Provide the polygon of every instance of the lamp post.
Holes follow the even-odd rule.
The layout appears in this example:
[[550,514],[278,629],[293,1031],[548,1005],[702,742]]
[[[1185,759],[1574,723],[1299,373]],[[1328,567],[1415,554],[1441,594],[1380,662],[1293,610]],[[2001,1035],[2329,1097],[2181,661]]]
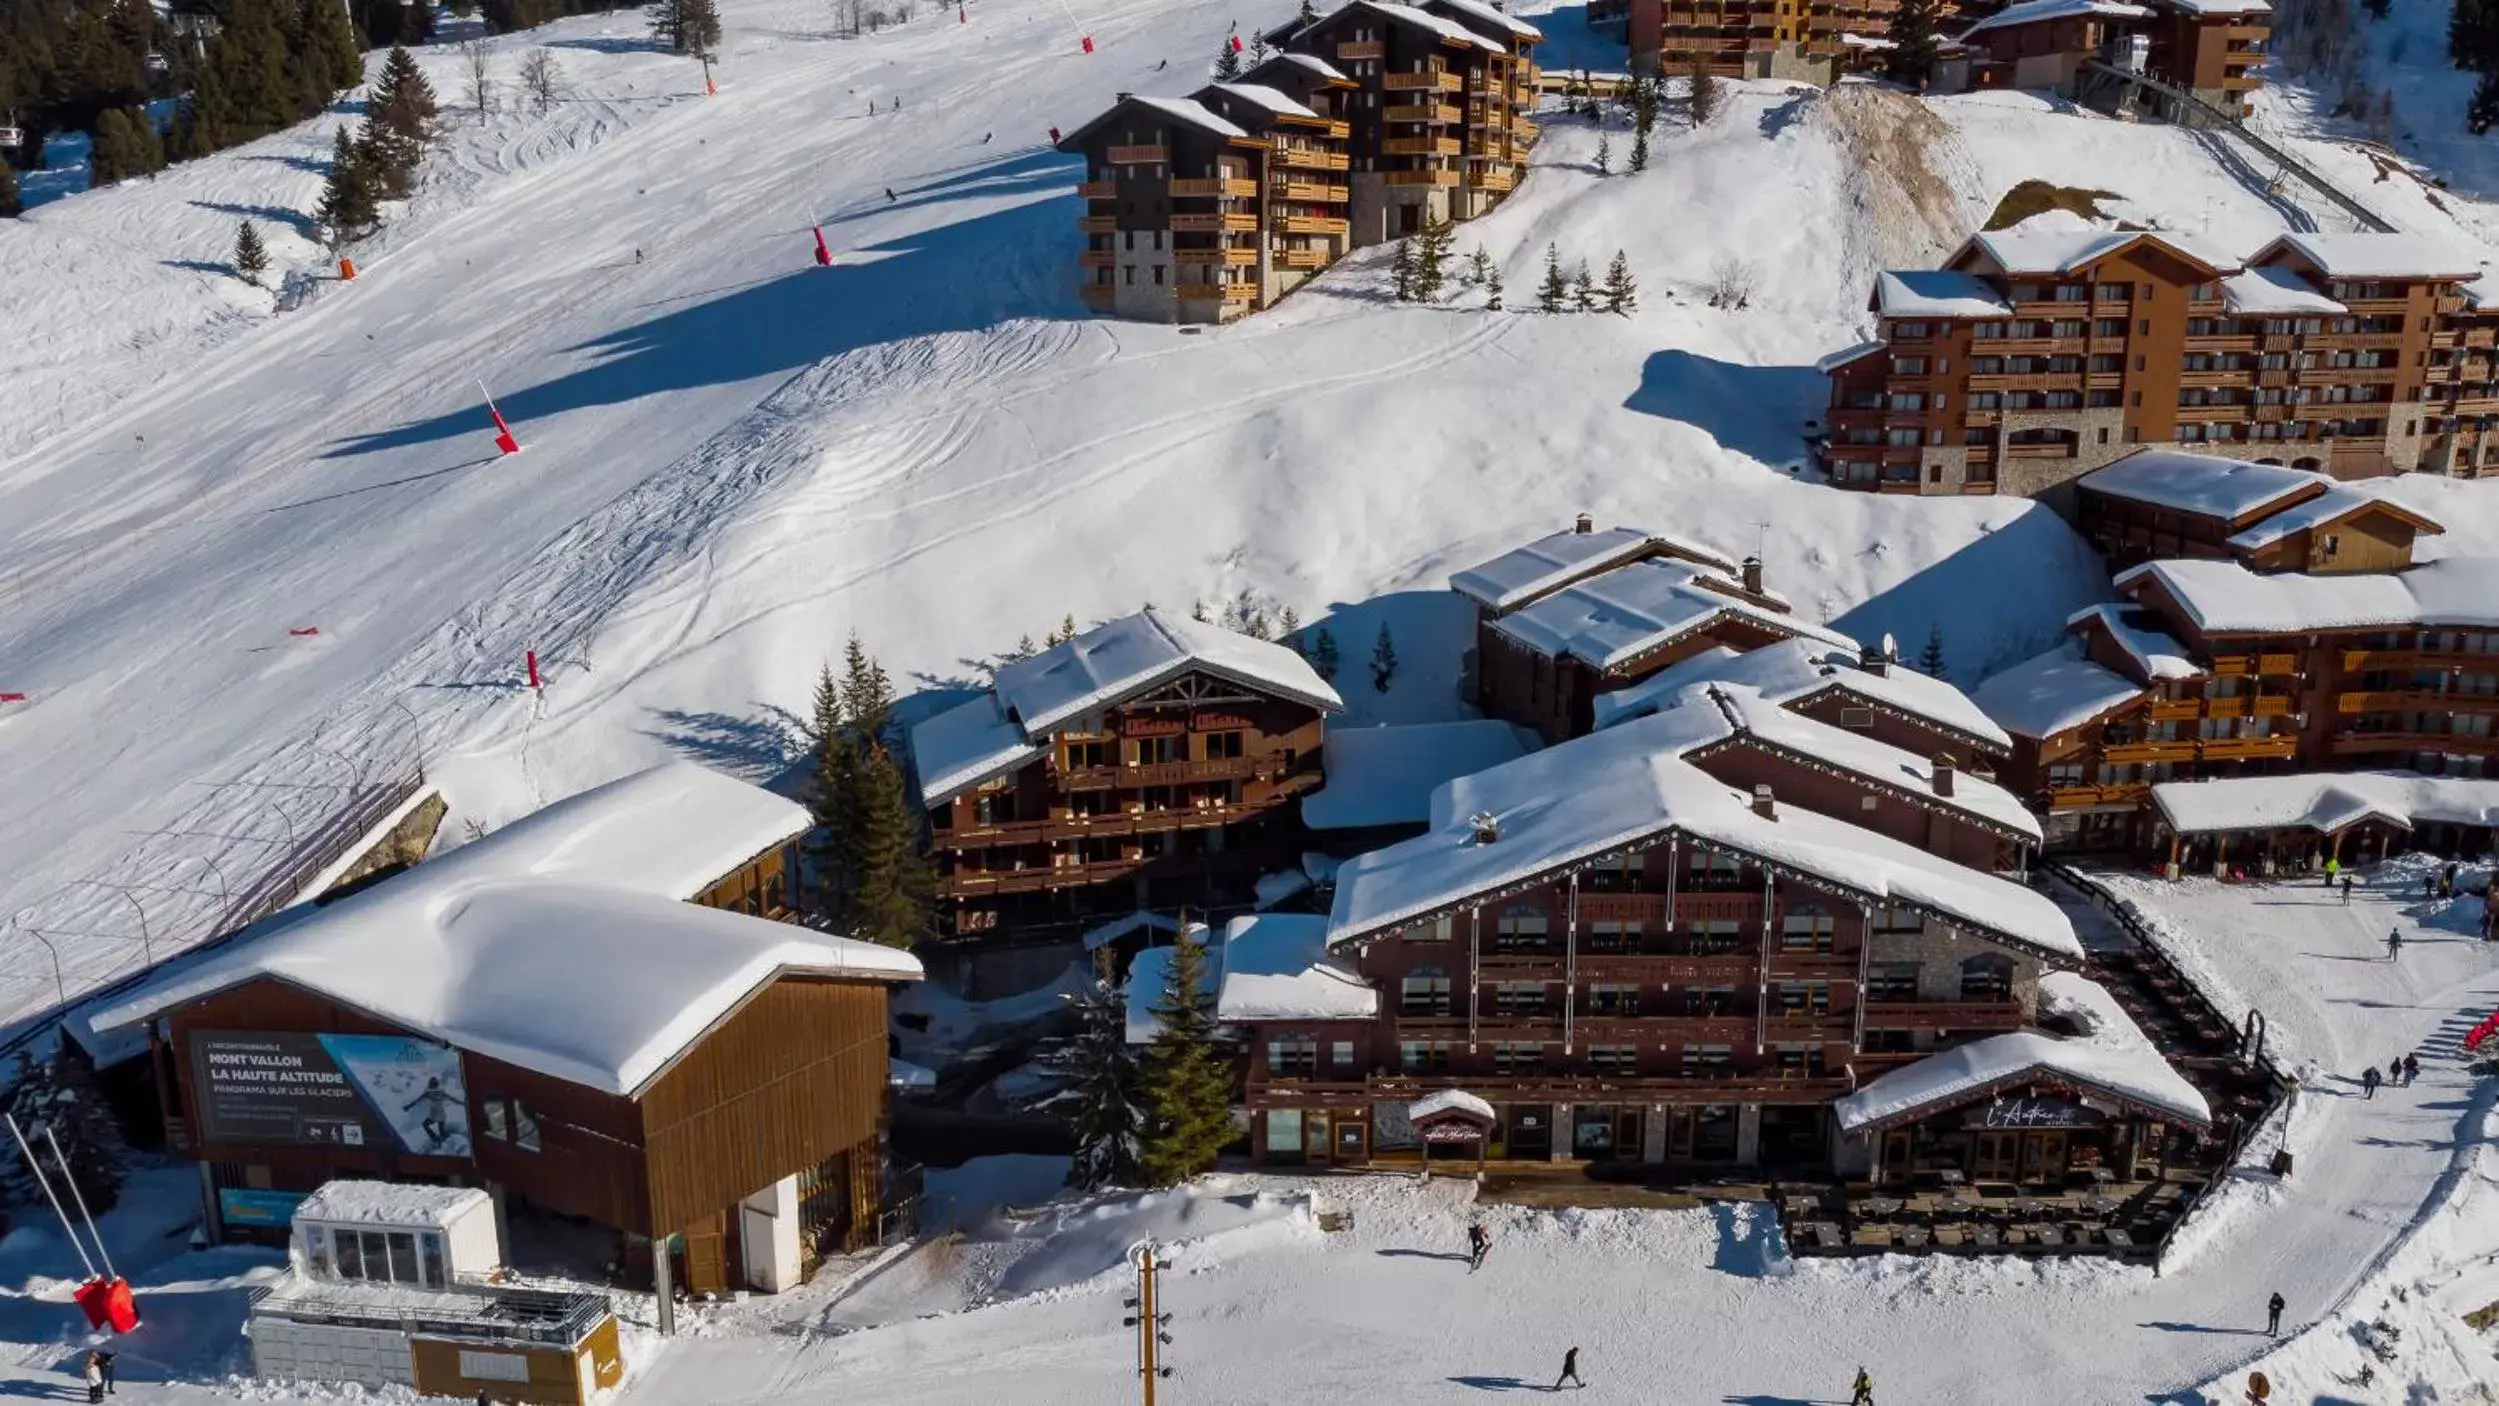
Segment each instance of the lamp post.
[[145,908],[133,890],[124,886],[100,880],[87,879],[79,881],[87,885],[116,892],[132,905],[139,915],[144,955],[149,966],[153,967],[152,937]]

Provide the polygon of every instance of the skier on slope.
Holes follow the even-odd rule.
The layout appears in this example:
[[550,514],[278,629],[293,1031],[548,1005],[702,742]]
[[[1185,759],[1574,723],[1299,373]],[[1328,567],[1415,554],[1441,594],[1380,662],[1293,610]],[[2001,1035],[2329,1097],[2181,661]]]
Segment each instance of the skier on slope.
[[2417,1079],[2420,1065],[2416,1053],[2407,1053],[2402,1060],[2404,1085],[2409,1088]]
[[1873,1388],[1869,1374],[1863,1367],[1859,1365],[1852,1386],[1852,1394],[1850,1406],[1874,1406]]
[[897,198],[891,187],[885,187],[884,192],[889,204],[897,203]]

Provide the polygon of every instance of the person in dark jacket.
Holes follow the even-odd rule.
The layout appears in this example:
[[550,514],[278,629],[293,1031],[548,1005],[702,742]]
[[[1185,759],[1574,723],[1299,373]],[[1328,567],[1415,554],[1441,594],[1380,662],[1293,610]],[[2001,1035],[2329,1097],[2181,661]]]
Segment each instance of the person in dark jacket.
[[2351,900],[2353,885],[2353,881],[2349,875],[2343,875],[2340,880],[2341,902],[2347,907]]
[[116,1378],[116,1355],[112,1350],[98,1349],[95,1354],[102,1378],[104,1389],[107,1395],[117,1395]]
[[2403,1081],[2406,1087],[2411,1086],[2417,1078],[2420,1065],[2416,1054],[2407,1053],[2402,1059],[2403,1075]]
[[1471,1272],[1481,1267],[1489,1251],[1489,1233],[1480,1221],[1468,1226],[1469,1262]]
[[2375,1066],[2365,1068],[2361,1078],[2365,1099],[2373,1099],[2381,1080],[2380,1074]]
[[2282,1296],[2276,1291],[2268,1301],[2268,1321],[2267,1332],[2268,1336],[2278,1336],[2281,1318],[2286,1305]]
[[1561,1389],[1563,1382],[1567,1381],[1577,1388],[1584,1388],[1585,1383],[1579,1377],[1576,1366],[1579,1349],[1576,1345],[1567,1350],[1561,1374],[1552,1389],[1557,1391]]
[[2399,929],[2390,929],[2386,942],[2388,956],[2388,960],[2393,961],[2398,960],[2403,943],[2403,939]]

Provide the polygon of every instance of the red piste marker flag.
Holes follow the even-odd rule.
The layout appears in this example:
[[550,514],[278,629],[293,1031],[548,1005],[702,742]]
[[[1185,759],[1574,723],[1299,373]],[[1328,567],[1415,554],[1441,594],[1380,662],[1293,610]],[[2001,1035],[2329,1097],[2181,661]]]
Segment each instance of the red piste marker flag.
[[1089,35],[1084,35],[1082,39],[1082,53],[1090,55],[1095,51],[1093,38]]
[[480,379],[478,383],[497,432],[495,442],[500,454],[508,456],[521,452],[521,447]]
[[1229,36],[1228,42],[1230,50],[1235,53],[1241,53],[1244,47],[1237,34]]
[[833,262],[831,253],[819,226],[813,229],[815,248],[814,253],[816,263],[820,266],[829,267]]

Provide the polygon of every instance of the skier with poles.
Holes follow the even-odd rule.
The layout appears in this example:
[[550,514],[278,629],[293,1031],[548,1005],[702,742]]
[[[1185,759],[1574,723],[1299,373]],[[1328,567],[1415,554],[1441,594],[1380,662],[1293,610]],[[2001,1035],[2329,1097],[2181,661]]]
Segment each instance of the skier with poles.
[[412,1111],[420,1104],[426,1105],[426,1113],[420,1125],[422,1131],[428,1136],[428,1147],[438,1146],[449,1138],[448,1114],[449,1096],[442,1088],[439,1077],[428,1077],[426,1089],[403,1105],[403,1111]]

